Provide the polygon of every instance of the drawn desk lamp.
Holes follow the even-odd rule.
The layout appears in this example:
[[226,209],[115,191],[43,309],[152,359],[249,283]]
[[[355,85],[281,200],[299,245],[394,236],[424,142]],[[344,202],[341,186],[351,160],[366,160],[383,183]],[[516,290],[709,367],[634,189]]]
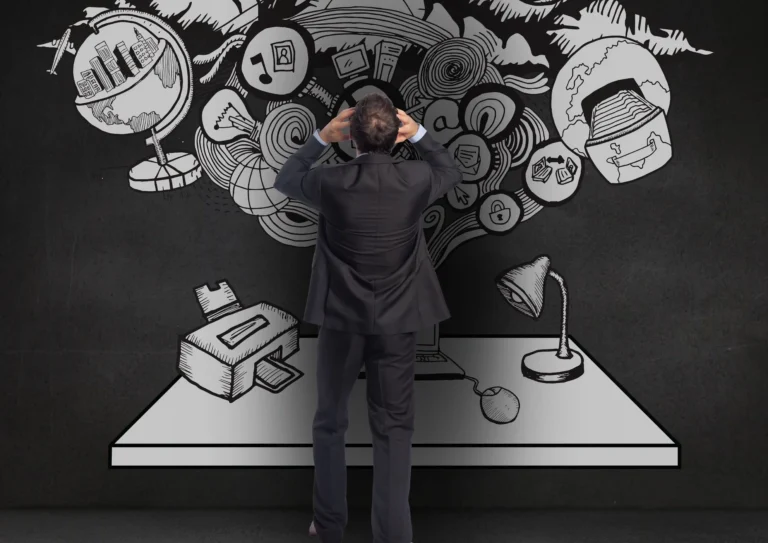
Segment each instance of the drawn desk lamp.
[[583,356],[578,352],[569,348],[567,333],[567,313],[568,301],[566,284],[563,277],[550,268],[550,258],[543,254],[531,262],[514,267],[499,275],[496,279],[497,288],[511,306],[527,316],[538,319],[542,311],[544,299],[544,285],[547,277],[553,278],[560,286],[562,297],[562,322],[558,349],[540,350],[526,354],[522,360],[522,372],[524,376],[535,381],[546,383],[558,383],[574,380],[584,373]]

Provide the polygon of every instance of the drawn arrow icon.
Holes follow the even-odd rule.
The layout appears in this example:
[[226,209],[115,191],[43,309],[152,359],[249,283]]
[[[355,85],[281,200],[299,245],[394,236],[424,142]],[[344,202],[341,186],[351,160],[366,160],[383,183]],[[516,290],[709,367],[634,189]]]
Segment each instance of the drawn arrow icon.
[[562,164],[565,162],[563,157],[561,156],[556,157],[558,158],[547,158],[547,163],[557,163]]
[[431,104],[431,100],[425,98],[419,97],[416,104],[405,111],[409,116]]
[[455,189],[457,201],[461,203],[463,205],[468,205],[469,199],[469,194],[462,189],[456,185]]

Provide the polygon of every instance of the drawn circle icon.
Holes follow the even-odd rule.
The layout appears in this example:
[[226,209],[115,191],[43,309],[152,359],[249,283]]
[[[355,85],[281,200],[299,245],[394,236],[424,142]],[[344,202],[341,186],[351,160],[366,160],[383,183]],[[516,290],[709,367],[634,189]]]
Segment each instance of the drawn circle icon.
[[288,197],[273,188],[278,173],[269,166],[263,158],[256,154],[253,154],[243,160],[236,168],[231,177],[229,186],[230,194],[235,203],[246,213],[259,216],[270,215],[275,213],[288,203]]
[[418,84],[422,96],[429,98],[461,98],[473,87],[481,81],[486,72],[487,61],[485,52],[479,44],[473,40],[466,38],[452,38],[441,42],[428,49],[420,66],[418,77]]
[[466,183],[478,183],[487,177],[493,163],[493,156],[490,148],[486,140],[480,134],[474,133],[464,133],[453,139],[447,146],[448,151],[463,175],[463,181]]
[[496,83],[488,83],[475,86],[465,95],[460,104],[460,112],[461,123],[465,131],[472,131],[482,134],[489,143],[495,143],[503,140],[512,133],[522,117],[524,105],[517,93],[509,87]]
[[472,184],[460,183],[448,192],[446,196],[449,204],[456,210],[464,210],[472,207],[478,199],[479,193],[479,188],[477,184]]
[[502,191],[495,191],[485,195],[481,201],[477,209],[477,219],[479,223],[489,234],[496,235],[505,235],[512,231],[521,221],[523,213],[523,206],[521,201],[515,194]]
[[438,99],[429,104],[424,111],[423,117],[421,123],[435,140],[444,145],[464,131],[461,125],[459,112],[460,108],[459,103],[450,99]]
[[248,106],[235,88],[224,87],[211,96],[200,111],[200,125],[206,137],[217,143],[226,143],[244,138],[253,138],[260,128],[261,123],[255,120]]
[[[670,87],[657,60],[649,50],[633,40],[622,37],[607,37],[588,43],[574,53],[559,72],[552,87],[551,106],[553,121],[565,145],[583,157],[587,156],[586,144],[592,132],[606,127],[625,117],[633,117],[634,110],[623,112],[625,100],[618,94],[623,90],[630,90],[641,95],[642,100],[667,113],[670,105]],[[616,119],[603,119],[603,126],[595,126],[592,112],[607,109],[615,113]]]
[[259,145],[264,159],[269,166],[279,171],[288,159],[292,155],[302,147],[312,135],[316,126],[314,114],[305,106],[295,103],[286,103],[270,111],[263,123],[259,135]]
[[267,99],[278,99],[293,96],[302,90],[308,82],[311,75],[309,64],[310,59],[314,54],[314,43],[310,34],[302,27],[289,21],[281,21],[277,26],[259,26],[251,29],[247,43],[243,49],[243,55],[237,65],[239,80],[250,90],[260,97]]
[[551,140],[542,143],[535,148],[525,166],[522,170],[523,186],[527,194],[535,201],[544,206],[556,206],[561,205],[573,198],[581,185],[584,167],[583,159],[566,147],[562,140]]
[[[349,86],[341,96],[337,106],[332,114],[334,117],[347,108],[355,106],[356,102],[371,93],[376,93],[388,96],[393,103],[397,108],[404,109],[404,102],[397,87],[389,83],[382,81],[377,81],[363,80]],[[356,157],[357,153],[353,140],[347,140],[340,142],[334,143],[333,146],[339,156],[344,160],[350,160]]]

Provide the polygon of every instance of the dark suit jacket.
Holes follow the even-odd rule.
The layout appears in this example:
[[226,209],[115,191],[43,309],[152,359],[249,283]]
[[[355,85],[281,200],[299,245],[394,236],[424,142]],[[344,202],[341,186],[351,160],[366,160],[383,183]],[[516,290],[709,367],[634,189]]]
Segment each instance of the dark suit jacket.
[[311,167],[325,149],[314,136],[286,162],[278,175],[274,186],[281,193],[310,205],[319,211],[318,234],[304,321],[326,328],[364,334],[396,334],[424,329],[450,317],[438,279],[428,254],[420,219],[425,209],[462,181],[462,175],[446,149],[427,133],[414,145],[424,160],[397,161],[388,155],[376,154],[362,155],[345,164]]

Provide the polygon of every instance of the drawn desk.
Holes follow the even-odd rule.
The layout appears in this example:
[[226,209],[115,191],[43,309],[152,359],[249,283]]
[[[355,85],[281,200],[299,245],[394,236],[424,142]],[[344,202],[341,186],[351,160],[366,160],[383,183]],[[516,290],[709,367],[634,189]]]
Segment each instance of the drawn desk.
[[[520,362],[526,352],[557,347],[557,338],[490,337],[474,338],[445,337],[440,340],[440,349],[480,382],[480,390],[499,385],[513,391],[521,401],[517,421],[500,426],[485,419],[480,408],[480,399],[469,380],[439,381],[416,381],[416,428],[413,452],[413,466],[510,467],[679,467],[680,446],[571,338],[571,346],[585,357],[585,374],[574,381],[555,384],[539,383],[522,377]],[[316,402],[314,356],[317,338],[300,338],[300,350],[286,361],[305,373],[303,377],[276,395],[259,387],[232,403],[209,394],[182,378],[176,380],[110,445],[110,463],[112,467],[183,466],[231,467],[240,466],[312,466],[311,427]],[[365,381],[359,379],[350,399],[347,459],[349,466],[371,466],[372,453],[365,398]]]

